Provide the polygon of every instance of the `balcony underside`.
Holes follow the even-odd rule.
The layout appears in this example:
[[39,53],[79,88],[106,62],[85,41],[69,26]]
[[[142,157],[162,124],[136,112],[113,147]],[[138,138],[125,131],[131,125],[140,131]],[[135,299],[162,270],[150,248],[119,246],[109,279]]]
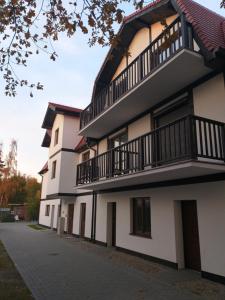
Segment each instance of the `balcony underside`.
[[115,188],[131,186],[135,185],[168,181],[179,179],[190,178],[215,174],[224,173],[225,171],[225,164],[220,162],[216,163],[213,163],[209,161],[200,160],[198,161],[192,161],[190,160],[177,163],[170,164],[155,168],[147,168],[143,171],[132,174],[128,174],[118,177],[114,177],[110,179],[106,179],[102,178],[101,180],[87,184],[79,185],[78,189],[93,190],[95,191],[104,190]]
[[184,88],[212,71],[205,66],[203,57],[199,54],[190,50],[183,49],[155,70],[144,80],[117,101],[103,112],[80,131],[80,135],[98,139],[109,133],[147,110],[153,106]]

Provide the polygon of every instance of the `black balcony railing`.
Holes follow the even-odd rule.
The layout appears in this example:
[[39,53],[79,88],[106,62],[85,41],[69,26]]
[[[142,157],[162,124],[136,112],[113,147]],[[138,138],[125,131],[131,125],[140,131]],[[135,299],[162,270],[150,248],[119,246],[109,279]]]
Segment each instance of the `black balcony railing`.
[[184,17],[178,17],[175,21],[170,24],[143,52],[116,77],[111,83],[101,90],[99,94],[93,99],[92,103],[85,108],[81,114],[80,129],[84,128],[89,123],[117,101],[125,94],[136,86],[149,76],[153,71],[175,55],[179,51],[184,48],[193,49],[191,31],[184,19]]
[[196,116],[187,116],[159,128],[153,131],[128,142],[118,147],[112,149],[93,158],[82,163],[77,166],[77,185],[94,182],[103,179],[109,179],[124,175],[134,174],[134,173],[161,166],[166,164],[193,159],[197,159],[202,158],[211,161],[220,161],[224,162],[225,158],[225,124],[220,122]]

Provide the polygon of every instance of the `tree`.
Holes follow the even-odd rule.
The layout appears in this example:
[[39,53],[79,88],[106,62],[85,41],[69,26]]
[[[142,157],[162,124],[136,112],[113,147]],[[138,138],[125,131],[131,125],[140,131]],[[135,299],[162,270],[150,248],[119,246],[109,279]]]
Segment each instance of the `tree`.
[[0,153],[0,161],[2,162],[0,166],[0,206],[4,206],[7,205],[15,191],[16,187],[17,187],[15,178],[17,178],[17,158],[16,160],[17,154],[17,143],[15,139],[12,139],[9,151],[4,160],[4,163],[3,160],[2,144],[1,142]]
[[17,87],[20,86],[28,86],[31,90],[30,95],[33,96],[32,92],[32,88],[43,89],[43,85],[39,82],[35,84],[30,82],[26,79],[18,78],[15,70],[15,66],[27,66],[27,62],[33,54],[37,54],[41,51],[45,52],[55,62],[57,55],[51,42],[59,39],[60,33],[64,33],[69,37],[73,36],[77,30],[81,30],[82,34],[88,35],[89,45],[92,46],[97,43],[104,46],[110,44],[115,45],[119,42],[114,32],[113,26],[114,22],[121,24],[123,17],[123,12],[120,6],[122,2],[133,2],[137,9],[143,5],[144,0],[78,0],[74,1],[50,0],[0,0],[0,33],[2,37],[2,41],[0,41],[0,69],[3,73],[3,77],[5,81],[5,94],[9,96],[15,96]]
[[37,182],[37,178],[27,177],[26,184],[26,201],[28,213],[28,216],[30,220],[38,220],[39,210],[40,202],[40,198],[41,184]]
[[225,8],[225,0],[222,0],[221,3],[221,8]]

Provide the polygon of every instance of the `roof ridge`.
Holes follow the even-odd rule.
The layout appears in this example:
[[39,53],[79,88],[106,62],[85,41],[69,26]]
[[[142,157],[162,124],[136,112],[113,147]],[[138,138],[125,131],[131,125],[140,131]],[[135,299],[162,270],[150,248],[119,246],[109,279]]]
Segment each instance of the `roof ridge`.
[[80,108],[78,108],[76,107],[63,104],[52,102],[48,102],[49,105],[57,106],[61,106],[66,108],[75,109],[81,111],[83,110]]
[[137,14],[141,13],[143,11],[147,10],[149,8],[154,6],[162,1],[163,0],[151,0],[153,1],[143,7],[139,9],[138,9],[132,13],[127,16],[124,17],[123,22],[126,23],[126,22]]
[[212,10],[209,8],[199,3],[194,0],[188,0],[192,2],[193,2],[200,7],[204,8],[206,10],[212,14],[216,15],[216,16],[220,17],[225,20],[225,17],[218,13],[213,10]]

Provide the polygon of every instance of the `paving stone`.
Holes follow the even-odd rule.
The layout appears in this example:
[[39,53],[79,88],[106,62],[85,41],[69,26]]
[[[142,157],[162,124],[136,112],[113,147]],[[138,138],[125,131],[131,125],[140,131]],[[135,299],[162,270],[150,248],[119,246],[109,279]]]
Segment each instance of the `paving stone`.
[[9,254],[34,296],[38,300],[112,300],[204,300],[224,300],[225,290],[224,286],[201,279],[199,275],[194,272],[186,271],[181,272],[122,253],[77,239],[60,238],[52,230],[39,231],[32,229],[25,223],[1,224],[0,225],[0,238],[3,242]]

